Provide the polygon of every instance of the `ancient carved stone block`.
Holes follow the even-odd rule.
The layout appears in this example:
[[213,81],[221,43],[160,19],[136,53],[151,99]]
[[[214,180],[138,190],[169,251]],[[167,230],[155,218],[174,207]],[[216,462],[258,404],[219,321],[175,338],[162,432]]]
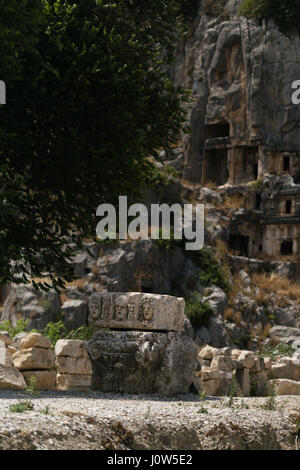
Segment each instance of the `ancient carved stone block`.
[[188,392],[193,381],[197,363],[197,347],[190,338],[174,332],[164,333],[132,331],[98,331],[87,344],[87,348],[92,361],[93,372],[92,379],[92,388],[105,392],[128,393],[132,394],[143,393],[156,393],[167,396]]
[[165,295],[137,293],[93,293],[89,299],[89,315],[88,320],[89,324],[102,328],[107,328],[143,330],[178,331],[182,330],[185,318],[184,311],[185,304],[184,299]]

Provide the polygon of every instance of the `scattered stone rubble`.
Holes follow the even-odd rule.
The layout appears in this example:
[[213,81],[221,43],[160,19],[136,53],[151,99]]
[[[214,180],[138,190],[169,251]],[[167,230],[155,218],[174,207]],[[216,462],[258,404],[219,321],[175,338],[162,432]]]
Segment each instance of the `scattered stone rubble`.
[[1,338],[5,338],[5,342],[0,339],[0,389],[7,389],[24,390],[29,383],[29,378],[34,376],[35,380],[34,386],[38,390],[89,390],[91,385],[91,377],[92,371],[91,362],[88,355],[84,341],[78,340],[60,340],[56,343],[55,352],[52,351],[50,341],[39,333],[26,333],[17,338],[14,343],[16,347],[11,346],[12,342],[7,333],[1,332]]
[[270,392],[273,382],[275,386],[275,393],[279,395],[298,395],[300,392],[300,355],[296,354],[292,357],[277,357],[276,362],[272,362],[271,358],[263,358],[256,355],[251,351],[234,349],[229,347],[218,349],[207,345],[201,349],[198,355],[199,366],[195,374],[194,384],[198,391],[203,391],[206,395],[217,396],[221,396],[228,395],[232,389],[232,382],[234,381],[238,396],[263,396]]

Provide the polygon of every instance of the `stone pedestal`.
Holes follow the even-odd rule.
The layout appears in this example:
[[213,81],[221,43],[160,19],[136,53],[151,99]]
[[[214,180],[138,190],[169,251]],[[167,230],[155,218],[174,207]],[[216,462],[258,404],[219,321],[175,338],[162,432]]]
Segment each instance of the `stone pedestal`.
[[135,394],[157,393],[165,396],[169,396],[187,392],[194,379],[195,370],[197,366],[197,347],[190,338],[174,332],[165,333],[132,331],[98,331],[87,344],[87,349],[91,358],[93,370],[92,381],[92,389],[104,392],[109,392]]

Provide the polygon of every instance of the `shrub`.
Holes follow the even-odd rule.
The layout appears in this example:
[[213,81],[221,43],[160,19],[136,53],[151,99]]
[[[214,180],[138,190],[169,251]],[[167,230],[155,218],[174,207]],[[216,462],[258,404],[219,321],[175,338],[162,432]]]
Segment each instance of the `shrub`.
[[68,337],[67,336],[67,331],[65,326],[62,321],[58,321],[60,322],[49,322],[46,326],[41,332],[45,337],[49,339],[53,347],[54,345],[55,347],[56,342],[60,339]]
[[203,286],[215,285],[227,292],[229,291],[229,284],[226,271],[219,265],[211,249],[210,249],[205,246],[202,249],[194,253],[194,259],[202,271],[200,275],[200,281]]
[[299,35],[300,13],[300,4],[299,0],[245,0],[241,7],[240,6],[239,14],[249,19],[252,18],[259,22],[265,19],[267,20],[271,18],[276,22],[281,32],[286,33],[293,29],[297,30]]
[[262,405],[261,408],[267,411],[273,411],[277,409],[276,397],[275,386],[274,382],[273,382],[268,394],[265,404]]
[[201,6],[200,9],[200,14],[215,17],[219,17],[219,16],[224,14],[225,12],[225,4],[224,0],[202,0]]
[[21,413],[26,411],[30,411],[34,410],[34,406],[32,402],[33,399],[39,397],[40,393],[36,390],[36,377],[32,376],[31,375],[28,379],[28,383],[26,388],[25,393],[27,400],[23,401],[19,401],[18,403],[10,405],[9,410],[12,412],[16,412]]
[[292,346],[285,343],[280,343],[276,345],[274,345],[266,346],[259,351],[259,356],[264,357],[270,357],[274,361],[276,356],[287,356],[291,357],[295,351],[293,347]]
[[67,339],[73,339],[87,341],[91,339],[95,332],[99,330],[99,328],[92,326],[84,325],[74,330],[73,330],[67,335]]
[[176,246],[181,247],[183,247],[184,241],[183,239],[175,239],[174,236],[174,231],[173,227],[170,227],[170,238],[166,239],[162,239],[162,230],[163,229],[159,228],[159,239],[155,241],[161,249],[162,249],[166,251],[170,251],[176,247]]
[[186,310],[185,308],[186,315],[190,320],[192,324],[195,328],[200,328],[203,326],[208,327],[210,319],[214,314],[208,303],[202,302],[199,298],[199,293],[197,296],[189,299],[186,304]]
[[14,412],[21,413],[27,411],[31,411],[34,409],[34,405],[31,402],[27,401],[22,401],[24,402],[19,402],[15,404],[9,405],[11,406],[9,408],[10,412]]
[[3,322],[0,326],[0,331],[7,331],[9,334],[10,338],[12,338],[18,334],[23,332],[26,331],[29,321],[28,319],[25,320],[22,318],[17,321],[17,323],[15,327],[13,327],[11,322],[7,320]]
[[182,3],[180,8],[180,12],[183,16],[184,19],[190,20],[196,17],[199,7],[199,0],[182,0]]

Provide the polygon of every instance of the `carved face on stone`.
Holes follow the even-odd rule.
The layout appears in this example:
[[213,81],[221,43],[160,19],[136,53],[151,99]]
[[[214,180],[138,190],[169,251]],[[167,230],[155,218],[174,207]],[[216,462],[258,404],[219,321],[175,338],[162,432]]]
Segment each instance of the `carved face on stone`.
[[154,312],[154,307],[152,302],[149,298],[145,298],[143,299],[142,300],[142,308],[143,318],[148,321],[149,321],[153,318]]
[[91,315],[93,319],[98,319],[100,316],[101,318],[101,300],[100,298],[95,296],[91,296],[89,303],[89,312]]
[[124,295],[117,297],[115,307],[115,316],[116,320],[121,321],[125,320],[127,319],[128,307],[128,300],[126,296]]

